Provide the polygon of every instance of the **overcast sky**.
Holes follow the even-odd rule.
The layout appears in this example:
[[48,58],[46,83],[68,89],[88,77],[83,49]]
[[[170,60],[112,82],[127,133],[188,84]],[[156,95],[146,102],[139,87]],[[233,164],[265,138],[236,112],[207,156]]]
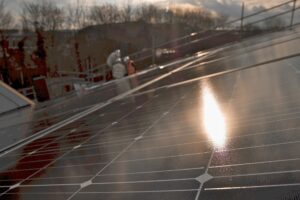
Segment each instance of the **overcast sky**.
[[[163,6],[166,6],[170,4],[177,4],[188,5],[199,6],[215,12],[224,14],[229,15],[232,17],[236,17],[240,16],[242,0],[80,0],[85,1],[89,4],[92,5],[104,3],[110,3],[120,5],[125,5],[127,2],[133,4],[146,3],[150,3],[159,4]],[[288,0],[244,0],[248,12],[259,9],[264,6],[264,7],[268,7],[282,2],[286,2]],[[39,0],[7,0],[8,5],[10,9],[16,13],[20,10],[22,3],[26,1],[41,1]],[[50,0],[55,1],[60,4],[74,3],[75,4],[77,0]]]

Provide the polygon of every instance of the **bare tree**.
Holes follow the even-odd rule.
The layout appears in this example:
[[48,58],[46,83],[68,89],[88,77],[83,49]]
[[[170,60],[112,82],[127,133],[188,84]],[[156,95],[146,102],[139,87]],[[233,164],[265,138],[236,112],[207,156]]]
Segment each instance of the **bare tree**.
[[272,18],[268,18],[268,19],[264,21],[264,28],[268,30],[279,30],[283,29],[286,25],[285,21],[282,18],[278,17],[274,17]]
[[22,8],[21,17],[21,21],[23,28],[23,29],[27,29],[32,30],[38,27],[44,30],[49,31],[55,31],[63,28],[65,17],[62,8],[59,8],[54,2],[45,0],[46,1],[36,2],[32,2],[24,3]]
[[134,20],[134,10],[132,6],[133,5],[128,4],[128,5],[124,7],[123,12],[123,20],[126,22],[130,22]]
[[0,0],[0,22],[1,20],[0,26],[0,30],[11,28],[14,22],[14,20],[11,13],[8,10],[7,12],[6,4],[6,0]]
[[213,16],[213,14],[200,8],[187,9],[183,9],[180,7],[173,7],[172,9],[166,10],[151,4],[144,4],[138,8],[137,15],[138,20],[142,20],[147,22],[150,23],[180,23],[185,24],[190,27],[194,29],[205,28],[209,28],[214,27],[217,22],[218,18],[217,16]]
[[171,10],[167,10],[164,15],[164,22],[168,23],[172,23],[170,24],[174,23],[174,20],[176,15]]
[[158,23],[162,21],[163,21],[164,17],[163,18],[163,13],[167,12],[166,11],[161,9],[156,6],[152,4],[142,4],[137,10],[137,16],[138,20],[147,21],[145,22],[152,23]]
[[93,24],[101,24],[105,23],[106,19],[105,19],[106,17],[104,11],[102,10],[102,6],[96,6],[92,8],[91,9],[90,15],[89,17]]
[[195,29],[204,29],[213,27],[215,24],[215,19],[213,15],[211,13],[200,8],[195,8],[187,10],[184,10],[180,8],[177,8],[172,11],[174,14],[174,22],[178,23],[182,23],[186,24],[192,28]]
[[105,5],[97,6],[91,8],[90,18],[92,22],[93,21],[94,24],[102,24],[117,23],[122,22],[122,12],[117,6],[110,4],[103,4]]
[[141,20],[150,23],[183,23],[195,29],[204,28],[209,28],[223,22],[225,18],[215,16],[211,13],[200,8],[187,9],[183,9],[179,7],[168,10],[159,7],[152,4],[145,4],[134,7],[129,4],[122,8],[120,8],[112,4],[105,4],[91,7],[87,6],[87,0],[77,0],[76,4],[70,4],[63,8],[60,7],[51,0],[42,0],[39,2],[34,2],[24,3],[22,10],[21,17],[22,24],[24,29],[35,29],[37,25],[47,31],[51,30],[52,31],[58,30],[63,28],[68,29],[81,29],[91,25],[116,23],[137,21]]
[[214,20],[215,22],[215,26],[217,26],[219,28],[225,28],[227,21],[228,23],[229,16],[225,14],[220,13],[222,14],[217,15]]
[[257,26],[259,25],[255,25],[250,23],[244,25],[244,29],[242,30],[250,32],[254,32],[257,31],[255,32],[261,31],[261,27]]
[[84,0],[77,0],[76,3],[77,4],[69,4],[66,8],[66,22],[65,24],[67,29],[81,29],[87,26],[91,25],[90,14],[90,9],[87,5],[86,1]]

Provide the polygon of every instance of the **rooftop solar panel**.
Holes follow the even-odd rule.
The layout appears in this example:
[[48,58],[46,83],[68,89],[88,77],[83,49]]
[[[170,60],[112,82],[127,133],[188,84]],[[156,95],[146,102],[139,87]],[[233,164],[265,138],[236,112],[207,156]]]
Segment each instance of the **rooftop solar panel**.
[[[131,85],[136,78],[138,83],[134,88],[138,88],[149,81],[158,80],[111,102],[105,106],[36,140],[32,141],[21,148],[17,148],[0,155],[0,199],[55,199],[59,200],[104,199],[176,199],[184,200],[215,199],[294,199],[300,196],[299,164],[300,160],[299,148],[300,138],[299,133],[300,105],[298,57],[251,68],[208,78],[207,76],[230,69],[234,69],[299,53],[297,31],[286,31],[269,37],[259,38],[212,51],[217,57],[207,63],[195,58],[191,65],[176,65],[162,69],[157,69],[143,75],[118,82],[106,88],[115,90],[129,81]],[[96,88],[82,98],[75,98],[76,103],[70,102],[69,108],[86,107],[109,99],[113,96],[101,96],[103,88]],[[131,87],[112,94],[132,91]]]

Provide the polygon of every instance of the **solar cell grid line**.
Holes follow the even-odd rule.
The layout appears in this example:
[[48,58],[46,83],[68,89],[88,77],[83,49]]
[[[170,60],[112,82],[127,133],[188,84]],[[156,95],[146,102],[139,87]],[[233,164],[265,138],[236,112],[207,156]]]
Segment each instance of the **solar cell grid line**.
[[[83,156],[75,156],[77,155],[73,156],[67,157],[61,160],[69,159],[78,158],[90,157],[99,155],[100,156],[109,155],[117,153],[117,150],[116,152],[104,153],[97,154],[95,153],[96,154],[91,154]],[[29,163],[33,163],[47,161],[47,159],[46,159],[44,160],[38,160],[32,161],[22,162],[22,164]],[[50,159],[48,159],[48,160],[52,160]],[[90,150],[89,148],[88,150]]]
[[[247,116],[236,117],[232,119],[232,121],[235,119],[245,120],[250,119],[250,120],[256,117],[261,117],[268,116],[274,114],[283,114],[290,111],[294,111],[296,112],[299,108],[298,104],[300,103],[295,99],[300,97],[290,96],[290,99],[288,100],[279,100],[278,99],[279,103],[267,104],[272,102],[271,98],[269,101],[261,101],[259,102],[261,105],[266,104],[264,108],[269,112],[267,113],[260,113],[250,114]],[[282,107],[287,104],[288,104],[292,105],[288,108],[282,108]],[[269,110],[275,107],[276,105],[279,110]],[[251,105],[249,105],[249,107],[254,105],[258,103],[258,100],[257,102],[253,102],[253,104]],[[247,110],[245,109],[240,109],[241,112],[245,112]],[[238,105],[237,103],[237,108],[239,108]]]
[[[79,175],[81,174],[77,175],[67,176],[68,177],[61,175],[57,174],[56,176],[39,177],[35,177],[27,180],[30,181],[28,182],[35,181],[43,180],[50,181],[48,180],[53,181],[57,180],[66,181],[65,179],[67,178],[67,181],[74,179],[77,182],[71,182],[74,183],[81,183],[88,178],[89,178],[94,174]],[[6,180],[0,180],[1,181],[3,185],[1,186],[6,187],[7,187],[5,183],[9,183],[10,181]],[[24,179],[18,178],[13,178],[15,179],[11,179],[11,181],[16,181],[20,181]],[[50,182],[45,182],[45,186],[48,183]]]
[[254,173],[236,174],[230,175],[218,176],[214,176],[215,179],[229,178],[242,177],[260,176],[271,175],[285,174],[296,173],[300,173],[300,169],[296,170],[292,170],[278,171],[274,171],[262,172]]
[[204,167],[199,167],[195,168],[190,168],[174,169],[159,170],[153,171],[140,171],[125,173],[117,173],[105,174],[101,174],[97,176],[99,177],[116,176],[125,175],[132,175],[147,174],[158,173],[175,172],[185,171],[198,170],[204,169]]
[[[79,150],[77,149],[76,148],[76,152],[78,151],[82,151],[91,150],[93,149],[98,150],[95,148],[82,148],[82,146]],[[112,154],[116,152],[112,152],[110,153],[103,153],[99,155],[101,155]],[[80,156],[78,156],[74,155],[76,156],[71,156],[67,158],[78,157]],[[89,154],[91,155],[85,155],[87,156],[91,156],[94,154]],[[98,155],[98,153],[95,153],[95,155]],[[126,143],[121,143],[124,144]],[[189,136],[188,134],[187,136]],[[173,138],[175,138],[174,136]]]
[[[138,129],[132,128],[134,129],[123,130],[125,131],[113,129],[112,134],[113,135],[119,133],[117,132],[126,133],[130,133],[132,131],[138,131],[142,129],[143,128],[136,128]],[[177,127],[179,128],[174,128],[173,131],[180,131],[184,129],[185,128],[187,127],[181,128],[183,127]],[[146,118],[146,120],[153,120],[156,118]],[[160,132],[166,131],[163,129],[162,128]]]
[[172,182],[189,181],[193,181],[196,179],[193,177],[191,178],[174,179],[163,179],[149,180],[133,181],[127,181],[111,182],[94,182],[91,184],[96,185],[105,185],[122,184],[136,184],[149,183],[153,183],[168,182]]
[[[295,143],[295,144],[299,143],[299,140],[295,140],[297,141],[278,142],[267,143],[265,144],[255,146],[249,145],[234,148],[234,147],[229,148],[225,151],[215,151],[220,153],[224,152],[227,152],[237,150],[254,148],[270,146],[277,146],[284,145],[289,143],[291,144]],[[172,145],[155,147],[147,149],[141,149],[141,151],[148,150],[156,150],[173,147],[186,146],[199,144],[204,143],[209,143],[212,141],[208,140],[206,141],[199,142],[180,144],[176,144]],[[249,135],[242,137],[244,136],[229,138],[228,139],[232,142],[236,141],[234,140],[246,139],[253,136],[253,135],[260,136],[267,136],[273,134],[274,134],[274,132],[272,133],[262,135],[254,134],[249,134]],[[199,154],[203,153],[204,154],[209,153],[206,151],[201,151]],[[286,132],[280,132],[277,134],[283,134]]]
[[[96,150],[102,147],[107,147],[108,145],[113,146],[119,146],[123,144],[128,142],[128,141],[132,139],[132,138],[130,139],[118,141],[116,141],[101,143],[96,143],[92,145],[89,145],[90,147],[79,145],[75,146],[78,148],[74,148],[74,145],[70,148],[54,148],[47,151],[34,152],[29,155],[33,155],[34,154],[35,156],[40,155],[52,154],[54,152],[58,150],[65,150],[72,149],[72,148],[77,151],[83,150],[81,151],[87,150],[94,149]],[[104,144],[106,145],[103,145]]]
[[[147,150],[145,151],[153,150],[162,149],[166,148],[182,146],[196,144],[209,143],[212,141],[210,140],[202,140],[195,142],[177,143],[173,143],[169,145],[156,146],[148,148],[140,148],[142,149],[128,151],[128,152],[135,151],[142,151]],[[270,135],[276,133],[285,134],[285,131],[295,131],[300,129],[300,127],[296,127],[298,128],[292,128],[281,130],[268,131],[256,133],[246,134],[236,136],[228,137],[229,140],[239,139],[241,138],[264,135]],[[186,137],[186,135],[181,136],[184,137]]]
[[264,114],[263,112],[261,115],[261,113],[250,116],[245,116],[241,118],[231,119],[231,122],[229,123],[236,124],[242,124],[248,122],[254,121],[258,121],[262,119],[271,119],[285,116],[296,115],[300,114],[300,111],[297,110],[300,109],[300,107],[296,106],[298,107],[293,107],[288,109],[282,110],[272,111],[268,113]]
[[[104,144],[109,144],[119,142],[126,141],[130,139],[130,137],[134,136],[134,134],[130,135],[132,136],[128,135],[127,137],[122,138],[122,137],[117,139],[117,137],[109,138],[109,140],[102,140],[102,142],[100,143],[94,143],[99,145]],[[64,150],[67,149],[72,148],[75,146],[71,144],[70,145],[66,145],[62,146],[59,147],[60,150]],[[80,135],[75,134],[77,135],[71,136],[77,139],[82,139],[86,138],[82,136],[86,136],[86,134],[82,135],[78,134]],[[47,150],[42,150],[38,151],[41,152],[39,153],[52,151],[58,148],[54,147],[52,148],[47,148]],[[110,136],[106,134],[104,135],[98,136],[101,137],[104,139],[106,139],[107,136]],[[71,138],[70,136],[69,138],[61,140],[60,140],[61,142],[65,141],[69,141]],[[35,148],[33,147],[38,147],[41,145],[36,145],[31,147]],[[137,129],[137,130],[141,130],[142,128],[141,129]],[[129,130],[132,131],[134,130]],[[67,136],[69,136],[68,134]],[[49,141],[51,141],[50,139]],[[92,145],[91,143],[90,145]],[[116,140],[113,140],[114,139]]]
[[[282,129],[292,127],[290,126],[295,127],[297,123],[298,125],[299,118],[294,118],[296,119],[277,120],[272,122],[265,123],[254,124],[247,126],[236,127],[233,129],[232,127],[231,131],[244,131],[247,129],[249,129],[251,131],[265,131],[269,129],[265,127],[267,126],[270,127],[274,127],[273,130],[279,129],[282,128]],[[253,126],[256,125],[256,126],[254,129]]]
[[[278,100],[279,101],[280,101],[279,103],[275,103],[271,105],[266,105],[266,108],[272,108],[274,106],[282,106],[289,103],[294,104],[298,104],[300,102],[295,99],[295,98],[299,96],[300,97],[299,95],[295,96],[291,95],[292,96],[285,96],[290,98],[286,100],[286,99],[282,101]],[[229,120],[239,119],[241,120],[254,117],[267,116],[271,114],[266,115],[264,114],[258,114],[260,115],[255,114],[253,115],[237,117]],[[287,111],[291,111],[298,110],[300,107],[297,105],[294,107],[292,107],[285,110]],[[265,104],[271,101],[271,99],[267,100],[266,99],[264,100],[258,99],[260,103],[265,103]],[[244,112],[243,111],[242,107],[239,107],[238,103],[234,106],[242,112]],[[280,113],[280,111],[274,110],[276,111],[272,111],[272,113]],[[257,103],[258,101],[254,102],[253,100],[252,105]],[[250,106],[251,106],[251,104],[247,104]],[[244,109],[245,111],[245,108]]]
[[[113,152],[111,153],[95,155],[91,155],[81,156],[76,157],[68,158],[68,161],[69,161],[76,158],[83,158],[94,157],[98,156],[102,158],[105,156],[110,155],[115,155],[119,152]],[[68,167],[75,166],[73,167],[80,166],[87,166],[92,164],[90,163],[80,164],[74,165],[76,164],[71,165],[67,165],[59,166],[59,162],[55,167],[48,167],[48,169],[53,168],[53,169],[57,168]],[[52,161],[54,159],[44,159],[46,160],[30,161],[26,162],[22,162],[23,165],[33,163],[31,164],[42,162],[48,161]],[[24,171],[33,170],[34,168],[28,166],[28,169],[24,168],[23,168],[19,170],[10,170],[13,171]],[[93,163],[96,164],[105,164],[105,162],[101,163]],[[63,159],[59,160],[62,161],[67,160],[67,159]],[[8,169],[6,172],[10,172]],[[38,169],[40,168],[35,168]]]
[[[260,188],[274,188],[289,187],[300,186],[300,183],[294,183],[290,184],[273,184],[265,185],[249,186],[245,186],[229,187],[212,188],[207,188],[204,190],[209,191],[218,191],[235,190],[251,189]],[[294,197],[296,196],[292,197],[292,198],[296,198]]]
[[[29,179],[29,181],[33,181],[46,180],[53,180],[66,179],[66,177],[64,176],[55,176],[51,177],[38,177]],[[83,183],[81,182],[91,177],[93,175],[75,175],[73,176],[68,176],[69,179],[75,178],[73,179],[81,178],[83,178],[79,180],[81,180],[80,183]],[[20,181],[23,179],[11,179],[16,181]],[[2,179],[1,181],[3,181]]]
[[[210,191],[219,189],[220,190],[227,190],[244,189],[259,188],[264,189],[272,187],[277,187],[282,190],[284,187],[288,186],[292,186],[299,185],[299,179],[294,180],[290,178],[285,182],[277,180],[280,179],[293,176],[295,177],[299,176],[299,173],[294,172],[294,173],[287,172],[285,173],[279,173],[273,174],[275,173],[262,175],[260,174],[251,176],[237,177],[232,177],[230,178],[234,180],[232,184],[232,185],[225,184],[222,186],[217,184],[214,188],[213,186],[208,187]],[[272,181],[272,183],[265,181],[260,184],[255,185],[247,183],[241,184],[239,183],[243,180],[248,179],[255,178],[259,180],[263,180],[269,177]],[[219,178],[221,179],[217,179],[220,183],[226,181],[227,177],[226,179]],[[291,189],[284,188],[286,189],[284,190],[291,191]]]
[[[188,136],[194,136],[195,134],[193,133],[191,134],[186,134],[188,135],[183,134],[179,134],[172,136],[173,135],[168,135],[165,137],[162,136],[160,137],[157,138],[161,140],[163,139],[168,140],[174,138],[178,138],[178,137],[180,138]],[[291,127],[284,129],[279,129],[275,131],[264,131],[256,133],[246,134],[244,135],[246,136],[251,135],[255,135],[263,133],[274,132],[278,131],[279,132],[283,130],[296,130],[300,127],[296,126],[295,127]],[[145,136],[144,141],[147,141],[147,139],[151,141],[152,140],[154,139],[150,137],[148,138],[146,137]],[[241,136],[235,136],[231,138],[239,137],[243,137],[243,135],[239,135]],[[198,142],[209,141],[207,140],[201,140]]]
[[[82,146],[81,149],[74,150],[74,151],[87,150],[93,149],[96,147],[86,148],[82,148],[85,146]],[[177,135],[173,136],[174,137],[177,137],[182,136],[180,137],[184,136],[181,134],[179,135]],[[170,138],[169,136],[163,137],[168,139],[172,138],[172,136],[172,134]],[[151,149],[156,149],[154,148],[148,148]],[[190,136],[188,135],[183,135],[186,136]],[[159,140],[161,138],[159,137],[158,137]],[[196,143],[200,143],[202,142],[198,142]],[[173,145],[168,145],[171,146]],[[110,152],[113,153],[115,152]],[[157,136],[155,137],[157,138]],[[184,145],[183,143],[182,145]],[[168,147],[167,145],[166,147]]]
[[220,153],[229,152],[245,150],[254,149],[264,148],[273,147],[289,145],[294,144],[299,144],[300,142],[300,140],[296,140],[298,141],[283,142],[273,143],[260,145],[254,146],[248,146],[237,148],[229,148],[225,150],[217,151],[214,152],[216,153]]
[[300,157],[296,157],[296,158],[277,159],[273,160],[269,160],[254,162],[237,163],[230,164],[218,165],[211,166],[210,169],[214,169],[223,168],[232,167],[249,166],[259,165],[266,164],[281,163],[295,161],[300,161]]
[[249,123],[239,124],[237,123],[234,127],[233,125],[232,129],[236,128],[249,127],[251,125],[255,125],[270,124],[278,122],[286,122],[290,120],[298,120],[300,117],[298,114],[296,117],[291,117],[278,119],[265,121],[261,121],[254,123]]
[[270,120],[266,122],[268,122],[271,121],[275,119],[275,120],[281,117],[287,117],[285,118],[280,118],[283,119],[296,119],[299,117],[292,118],[289,116],[295,116],[295,115],[300,117],[300,112],[292,112],[286,111],[286,112],[275,114],[271,114],[263,116],[257,116],[257,118],[254,118],[246,119],[238,121],[232,122],[233,125],[237,124],[239,126],[245,124],[253,123],[257,121],[266,120]]
[[[133,109],[132,111],[119,118],[118,122],[119,121],[120,121],[125,118],[127,117],[136,111],[136,109]],[[4,195],[6,193],[12,189],[15,189],[12,185],[9,189],[4,192],[0,194],[0,197]],[[57,160],[60,158],[57,158],[57,159],[51,162],[42,168],[43,169],[47,168],[49,166]],[[33,174],[32,174],[28,177],[27,178],[27,179],[34,176],[36,174],[40,171],[40,170],[38,171]],[[17,186],[25,182],[27,180],[25,179],[20,182],[21,183],[16,184]],[[62,156],[59,157],[62,157],[71,151],[69,151],[65,152]],[[145,102],[145,104],[151,101],[153,99],[149,99],[149,100]],[[108,129],[111,125],[108,125],[110,126],[107,126]],[[94,138],[92,137],[90,138],[88,139],[90,139]],[[85,142],[84,140],[83,144]],[[87,139],[86,141],[88,141]]]
[[[114,137],[109,137],[109,141],[111,141],[113,139],[118,139],[114,141],[126,139],[132,135],[134,135],[136,131],[139,131],[143,129],[143,128],[149,124],[148,122],[140,125],[138,123],[135,127],[134,126],[120,126],[123,128],[115,128],[111,131],[111,135],[107,134],[105,134],[104,133],[103,138],[106,139],[106,136],[115,136],[119,133],[123,133],[127,135],[126,136]],[[175,128],[171,130],[174,131],[180,131],[185,128]],[[147,118],[146,117],[147,121],[155,120],[155,117],[151,117],[153,118]],[[176,122],[181,122],[178,120],[173,120]],[[126,121],[126,123],[132,123],[127,121]],[[104,140],[104,142],[109,142],[106,140]],[[163,128],[161,132],[165,131],[164,130]],[[140,128],[135,128],[136,127],[138,127]],[[189,119],[184,119],[187,120]],[[194,127],[189,127],[192,128]],[[134,128],[130,128],[132,127]]]
[[[35,156],[42,155],[51,154],[55,151],[60,150],[66,150],[71,148],[54,148],[53,149],[42,151],[36,152],[38,151],[31,151],[30,153],[22,154],[13,154],[9,156],[5,156],[8,157],[25,156],[32,156],[34,154]],[[123,140],[123,142],[113,142],[97,143],[89,146],[93,146],[90,148],[81,148],[87,146],[77,146],[79,147],[74,150],[80,149],[79,148],[83,150],[92,149],[96,147],[98,147],[99,148],[101,144],[104,146],[101,147],[105,147],[108,145],[103,145],[104,144],[110,144],[110,146],[116,146],[121,145],[127,142],[129,140]],[[74,148],[74,144],[73,146],[72,148]]]
[[[180,99],[176,101],[172,107],[166,112],[161,115],[158,119],[153,122],[151,126],[142,133],[141,134],[139,137],[134,140],[115,157],[106,165],[94,175],[91,179],[86,181],[75,193],[71,195],[68,199],[69,200],[76,196],[77,194],[81,192],[82,189],[88,186],[93,184],[93,180],[98,176],[113,163],[117,161],[122,155],[134,145],[137,141],[142,140],[142,139],[147,133],[150,130],[158,123],[160,122],[160,120],[164,118],[169,112],[173,110],[182,99],[180,97]],[[186,96],[185,94],[184,96]]]
[[[204,167],[199,167],[195,168],[189,168],[173,169],[169,169],[153,171],[148,171],[129,173],[104,174],[103,174],[97,177],[107,177],[112,176],[129,175],[146,175],[156,174],[163,173],[161,174],[168,173],[175,173],[191,171],[200,170],[204,169]],[[43,178],[43,177],[32,178],[31,180],[40,180],[59,179],[63,179],[67,177],[60,176],[62,177],[56,176],[52,177],[47,177]],[[91,178],[91,176],[72,176],[69,178],[85,178],[85,180],[89,178]],[[81,183],[83,181],[82,179]]]
[[[266,119],[267,118],[274,118],[278,116],[285,116],[299,114],[297,111],[299,109],[298,105],[297,107],[284,110],[270,112],[265,114],[261,113],[253,114],[248,116],[244,116],[240,118],[236,117],[231,119],[230,122],[234,124],[236,124],[249,121],[255,121],[256,118]],[[267,109],[272,109],[273,105],[271,108],[271,106]],[[290,114],[291,111],[295,111],[296,112],[294,112]],[[280,104],[283,105],[285,104]],[[242,110],[241,112],[243,112]],[[246,112],[245,110],[244,112]]]
[[[129,121],[124,121],[125,124],[131,123],[134,125],[131,125],[125,126],[121,124],[117,124],[119,125],[115,127],[114,126],[111,132],[115,134],[120,132],[125,133],[127,133],[133,131],[140,130],[143,126],[147,126],[148,123],[145,122],[144,125],[140,120],[140,123],[134,124],[133,122]],[[146,116],[145,121],[152,120],[156,118],[152,116],[151,118],[147,117]],[[139,128],[136,128],[137,127]]]

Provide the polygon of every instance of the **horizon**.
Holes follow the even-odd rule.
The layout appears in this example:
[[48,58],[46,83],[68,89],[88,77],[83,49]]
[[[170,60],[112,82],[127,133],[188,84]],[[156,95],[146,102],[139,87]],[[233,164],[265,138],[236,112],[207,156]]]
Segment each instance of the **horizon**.
[[[253,0],[244,1],[240,0],[146,0],[142,1],[134,0],[128,1],[130,0],[49,0],[43,0],[51,2],[59,6],[59,7],[72,6],[80,5],[84,5],[88,7],[99,6],[104,4],[108,4],[115,5],[118,7],[124,7],[127,5],[138,6],[144,4],[152,4],[169,10],[171,6],[177,7],[179,6],[184,9],[188,9],[199,8],[220,16],[226,16],[230,19],[235,19],[240,18],[241,14],[242,6],[242,2],[246,3],[245,4],[245,15],[248,15],[266,8],[276,5],[280,3],[287,2],[288,0],[263,1]],[[7,6],[6,10],[12,14],[14,22],[12,28],[19,29],[20,23],[21,13],[23,5],[28,2],[34,2],[38,3],[43,2],[36,0],[1,0],[5,2]],[[271,12],[275,13],[283,9],[287,9],[291,8],[291,4],[279,9]],[[299,14],[296,14],[295,18],[300,19]]]
[[[243,1],[246,7],[250,10],[254,8],[263,7],[268,7],[276,5],[280,3],[287,2],[287,0],[260,1],[258,0],[199,0],[145,0],[141,1],[137,0],[95,0],[50,0],[53,2],[61,6],[70,5],[74,5],[78,2],[83,2],[89,6],[95,6],[105,4],[110,4],[119,6],[123,7],[129,4],[130,5],[153,4],[167,7],[167,6],[176,4],[177,5],[193,6],[203,8],[212,11],[218,12],[222,11],[232,15],[232,9],[241,8]],[[4,0],[8,6],[8,10],[16,14],[20,12],[23,4],[27,2],[41,2],[38,0]]]

